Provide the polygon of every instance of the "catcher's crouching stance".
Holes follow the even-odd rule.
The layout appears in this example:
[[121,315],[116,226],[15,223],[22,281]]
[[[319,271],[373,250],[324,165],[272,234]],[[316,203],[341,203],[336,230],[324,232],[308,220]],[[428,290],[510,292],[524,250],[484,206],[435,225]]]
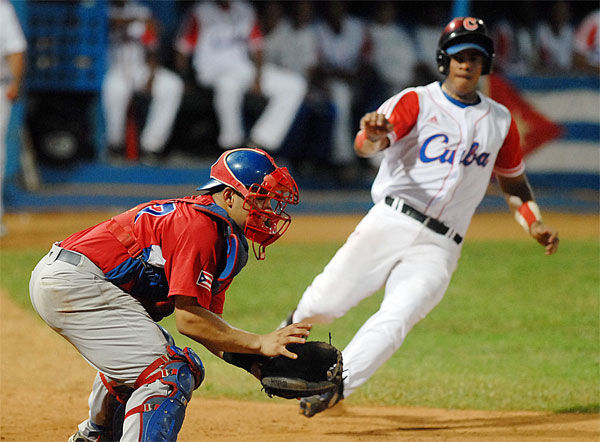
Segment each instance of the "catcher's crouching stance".
[[204,369],[198,356],[189,348],[180,349],[156,321],[173,314],[178,332],[192,339],[219,357],[225,352],[256,354],[268,358],[297,356],[285,346],[304,343],[311,330],[311,324],[299,323],[265,334],[257,334],[231,326],[222,317],[226,292],[235,277],[247,263],[251,240],[253,253],[258,260],[265,259],[265,248],[281,237],[292,220],[285,207],[299,203],[298,187],[287,169],[276,165],[272,157],[261,149],[241,148],[225,151],[211,168],[209,181],[198,189],[199,195],[145,202],[110,219],[76,233],[54,245],[33,270],[30,282],[31,303],[44,321],[73,345],[98,372],[89,399],[89,414],[70,438],[71,442],[119,441],[124,442],[174,442],[184,422],[186,406],[204,378]]
[[261,355],[224,352],[223,360],[246,370],[260,380],[266,394],[270,396],[277,396],[288,399],[309,397],[322,395],[335,400],[342,395],[343,383],[343,368],[342,353],[334,346],[325,342],[311,341],[304,344],[290,344],[286,347],[297,355],[297,359],[291,359],[285,356],[267,357]]

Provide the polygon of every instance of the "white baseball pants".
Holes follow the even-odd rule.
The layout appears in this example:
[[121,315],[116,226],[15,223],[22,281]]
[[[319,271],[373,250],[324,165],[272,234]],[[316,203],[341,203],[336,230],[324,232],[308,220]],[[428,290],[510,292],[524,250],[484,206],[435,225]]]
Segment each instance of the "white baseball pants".
[[0,225],[4,214],[4,184],[6,169],[7,141],[7,131],[11,113],[12,103],[6,96],[6,86],[0,83]]
[[[273,151],[279,148],[290,128],[307,91],[306,81],[300,74],[280,68],[272,64],[266,63],[262,68],[260,87],[262,92],[268,100],[266,107],[250,131],[249,136],[255,143],[269,151]],[[249,62],[227,66],[222,69],[215,68],[201,74],[199,80],[204,85],[212,88],[214,92],[214,106],[220,127],[218,142],[221,147],[225,149],[239,146],[244,142],[245,138],[243,123],[243,102],[245,95],[252,87],[256,74],[255,66]]]
[[354,141],[352,115],[353,91],[351,85],[344,81],[340,80],[331,80],[327,83],[336,111],[333,128],[333,161],[340,165],[347,164],[353,160],[355,156],[353,147]]
[[[155,71],[151,89],[151,101],[146,122],[140,134],[140,147],[144,152],[161,153],[171,133],[181,102],[184,90],[184,82],[178,75],[162,67],[158,67]],[[133,93],[144,89],[149,79],[150,71],[146,65],[134,70],[116,66],[109,69],[103,82],[102,93],[102,98],[106,125],[107,141],[110,145],[123,145],[125,138],[125,129],[128,107]]]
[[347,377],[344,382],[344,398],[349,395],[372,376],[377,369],[401,346],[407,334],[417,322],[423,319],[441,300],[448,286],[459,259],[461,247],[448,237],[436,233],[417,221],[395,210],[382,202],[375,205],[361,221],[344,244],[304,293],[293,316],[294,322],[328,322],[340,317],[366,297],[385,287],[384,297],[380,309],[363,324],[343,352],[344,372]]
[[[159,357],[166,354],[167,342],[163,334],[138,301],[105,279],[104,273],[84,256],[78,266],[55,259],[61,248],[55,245],[33,270],[29,288],[32,305],[43,320],[77,349],[90,365],[120,384],[131,387],[144,369]],[[98,431],[97,426],[111,426],[110,416],[107,416],[108,392],[97,376],[89,399],[90,417],[79,425],[80,431],[87,437]],[[158,380],[135,390],[127,402],[126,412],[153,396],[167,396],[170,388]],[[121,441],[139,441],[141,414],[137,413],[125,419]]]

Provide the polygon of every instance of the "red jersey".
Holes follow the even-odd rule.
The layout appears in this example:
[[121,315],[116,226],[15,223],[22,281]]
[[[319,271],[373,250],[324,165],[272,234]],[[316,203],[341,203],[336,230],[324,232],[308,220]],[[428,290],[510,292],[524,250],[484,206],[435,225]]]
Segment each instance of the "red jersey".
[[[174,295],[193,296],[201,306],[217,314],[222,314],[225,292],[233,278],[247,262],[247,242],[240,229],[224,210],[215,204],[211,195],[152,201],[137,206],[111,219],[72,235],[60,243],[61,247],[84,254],[103,271],[107,279],[140,300],[144,305],[167,300],[172,305]],[[131,245],[118,236],[119,231],[131,236]]]

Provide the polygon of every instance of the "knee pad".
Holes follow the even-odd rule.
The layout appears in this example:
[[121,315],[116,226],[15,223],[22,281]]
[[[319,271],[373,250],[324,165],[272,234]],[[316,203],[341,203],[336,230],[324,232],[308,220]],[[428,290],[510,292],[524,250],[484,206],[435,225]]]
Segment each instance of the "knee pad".
[[140,405],[131,409],[124,418],[136,413],[141,413],[141,442],[168,441],[175,441],[185,416],[185,410],[194,390],[199,387],[203,380],[205,375],[203,364],[197,354],[188,347],[181,349],[175,346],[171,346],[167,348],[168,354],[158,359],[143,372],[136,382],[136,388],[158,381],[170,387],[168,396],[153,396]]
[[162,383],[170,384],[178,388],[188,401],[191,400],[192,392],[200,386],[204,379],[205,375],[205,370],[202,362],[198,355],[189,347],[181,348],[175,346],[171,346],[167,348],[168,355],[171,360],[170,364],[178,368],[174,374],[175,380],[168,376],[161,379]]

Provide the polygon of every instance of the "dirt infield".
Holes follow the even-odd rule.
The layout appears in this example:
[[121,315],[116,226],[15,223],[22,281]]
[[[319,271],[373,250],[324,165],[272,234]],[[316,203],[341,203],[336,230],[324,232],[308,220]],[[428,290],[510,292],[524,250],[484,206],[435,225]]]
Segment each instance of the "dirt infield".
[[[237,441],[311,441],[449,440],[464,441],[495,440],[525,441],[532,440],[600,441],[600,420],[597,415],[583,414],[560,414],[524,412],[494,412],[392,407],[339,406],[312,419],[307,419],[297,413],[297,401],[277,399],[267,402],[248,402],[229,400],[203,399],[201,388],[190,403],[179,441],[186,442],[208,440]],[[2,412],[0,427],[0,441],[66,441],[77,425],[87,414],[87,397],[95,373],[70,345],[39,320],[17,307],[6,295],[0,294],[0,331],[2,339],[0,390],[0,408]]]
[[[600,441],[600,417],[596,414],[561,414],[526,412],[494,412],[394,407],[368,407],[343,404],[312,419],[307,419],[297,414],[297,402],[278,399],[266,402],[249,402],[203,398],[201,387],[188,407],[186,420],[179,438],[181,442],[207,440],[252,441],[324,441],[435,440],[478,441],[482,440],[507,441],[555,440]],[[0,441],[65,441],[87,413],[87,397],[94,373],[73,348],[38,319],[15,305],[4,293],[0,293],[0,335],[1,339],[0,374]],[[53,241],[108,217],[112,213],[63,215],[33,214],[10,214],[7,218],[8,236],[2,239],[1,248],[39,247],[48,248]],[[354,216],[334,218],[297,217],[284,241],[343,240],[359,219]],[[523,238],[524,232],[506,215],[476,215],[467,238]],[[559,229],[563,241],[573,238],[598,238],[598,216],[547,214],[548,223]]]

